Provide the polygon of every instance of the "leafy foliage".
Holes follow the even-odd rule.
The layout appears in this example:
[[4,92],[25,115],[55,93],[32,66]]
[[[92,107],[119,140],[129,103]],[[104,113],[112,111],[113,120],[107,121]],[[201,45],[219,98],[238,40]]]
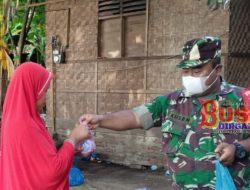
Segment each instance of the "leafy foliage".
[[25,52],[29,53],[28,54],[28,60],[37,62],[45,66],[45,61],[44,63],[45,57],[45,12],[44,7],[39,7],[35,13],[32,21],[30,30],[27,36],[27,43],[25,47]]
[[[7,25],[9,33],[5,36],[5,40],[15,63],[17,59],[21,61],[18,62],[28,61],[32,61],[37,62],[45,66],[45,60],[44,62],[45,56],[45,6],[39,6],[31,8],[27,8],[28,3],[38,3],[46,1],[44,0],[21,0],[19,1],[11,1],[11,5],[8,12],[9,16]],[[28,15],[26,24],[24,20],[26,14]],[[21,48],[21,51],[18,53],[14,53],[19,49]],[[22,36],[22,30],[24,30],[24,34]],[[20,38],[25,38],[21,40]],[[23,44],[19,45],[23,42]]]

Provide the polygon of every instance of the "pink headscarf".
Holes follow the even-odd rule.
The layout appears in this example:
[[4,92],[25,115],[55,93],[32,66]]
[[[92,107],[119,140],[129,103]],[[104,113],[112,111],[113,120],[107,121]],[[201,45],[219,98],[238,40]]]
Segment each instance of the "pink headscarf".
[[24,63],[17,68],[13,75],[7,91],[4,103],[2,119],[1,147],[0,164],[0,190],[68,190],[68,174],[72,164],[74,148],[71,144],[66,142],[59,151],[57,151],[53,141],[47,130],[43,121],[40,116],[36,106],[36,101],[46,94],[48,88],[53,77],[52,73],[48,72],[45,68],[36,63],[28,62],[29,63]]

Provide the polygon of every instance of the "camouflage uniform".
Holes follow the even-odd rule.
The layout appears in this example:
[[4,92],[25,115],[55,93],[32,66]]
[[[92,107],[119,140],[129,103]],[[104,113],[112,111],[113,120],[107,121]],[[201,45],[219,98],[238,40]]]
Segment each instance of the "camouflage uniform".
[[[224,133],[219,133],[215,128],[204,128],[201,121],[203,116],[201,114],[204,100],[196,97],[187,97],[184,90],[180,90],[169,94],[155,98],[152,102],[142,105],[133,109],[133,112],[139,117],[140,121],[145,129],[148,129],[152,127],[161,127],[162,134],[163,138],[162,143],[163,151],[167,156],[167,166],[173,174],[173,189],[194,189],[205,190],[215,189],[216,176],[215,175],[215,165],[211,162],[217,159],[214,151],[218,144],[222,142],[232,143],[236,140],[240,141],[249,137],[248,132],[244,130],[238,131],[241,132],[236,134]],[[241,92],[241,88],[231,85],[221,80],[220,90],[217,92],[205,97],[206,100],[213,100],[223,107],[228,102],[233,109],[235,109],[242,106],[243,101]],[[237,189],[250,189],[250,167],[249,158],[246,158],[239,161],[238,160],[234,161],[233,165],[228,168],[234,180]],[[189,59],[188,63],[180,62],[179,67],[184,68],[182,67],[188,68],[187,64],[192,63]]]

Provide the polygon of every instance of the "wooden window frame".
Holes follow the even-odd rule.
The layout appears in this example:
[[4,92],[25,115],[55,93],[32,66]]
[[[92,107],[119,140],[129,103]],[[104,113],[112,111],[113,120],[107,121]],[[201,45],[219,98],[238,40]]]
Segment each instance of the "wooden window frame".
[[[148,14],[149,0],[146,0],[146,5],[145,10],[141,11],[132,12],[128,13],[123,13],[123,0],[121,0],[120,3],[120,13],[115,15],[103,16],[99,16],[98,14],[98,23],[97,44],[98,49],[97,52],[98,59],[119,59],[124,58],[133,57],[135,56],[126,56],[125,53],[125,30],[126,28],[124,20],[128,17],[133,16],[144,15],[146,16],[145,23],[145,49],[145,54],[146,56],[147,42],[147,30]],[[120,49],[121,53],[120,52],[120,57],[113,58],[103,57],[101,55],[101,50],[102,52],[101,45],[101,32],[100,34],[101,28],[101,21],[112,19],[117,19],[120,18],[121,22],[121,32],[120,36],[121,40],[121,45]]]

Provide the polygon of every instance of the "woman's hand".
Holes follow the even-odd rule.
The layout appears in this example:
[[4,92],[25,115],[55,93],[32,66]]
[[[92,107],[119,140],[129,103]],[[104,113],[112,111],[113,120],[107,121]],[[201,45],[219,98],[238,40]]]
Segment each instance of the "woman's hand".
[[74,139],[75,143],[76,144],[77,144],[82,141],[86,139],[90,138],[91,134],[90,135],[90,131],[86,125],[82,124],[77,124],[73,129],[70,134],[69,137],[70,139]]

